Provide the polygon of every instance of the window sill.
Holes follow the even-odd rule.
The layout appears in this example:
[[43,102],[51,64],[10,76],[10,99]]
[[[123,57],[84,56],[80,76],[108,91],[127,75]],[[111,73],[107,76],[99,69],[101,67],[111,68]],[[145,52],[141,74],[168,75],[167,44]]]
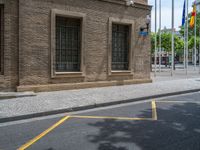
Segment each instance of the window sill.
[[79,78],[84,77],[83,72],[55,72],[53,76],[51,77],[54,78]]
[[131,71],[129,70],[124,70],[120,71],[111,71],[110,77],[111,76],[132,76],[133,75]]

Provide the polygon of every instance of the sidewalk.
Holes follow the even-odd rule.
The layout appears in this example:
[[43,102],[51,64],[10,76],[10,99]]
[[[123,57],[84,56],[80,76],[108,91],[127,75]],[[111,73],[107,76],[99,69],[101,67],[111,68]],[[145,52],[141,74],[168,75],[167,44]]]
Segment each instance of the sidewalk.
[[141,100],[173,95],[192,92],[200,91],[200,76],[198,75],[189,79],[185,78],[177,79],[176,77],[169,80],[161,80],[162,77],[158,77],[155,79],[153,79],[153,83],[134,85],[119,86],[88,89],[66,91],[50,92],[37,93],[36,96],[26,97],[21,97],[10,99],[0,100],[0,123],[10,121],[22,119],[60,113],[97,107],[110,105],[123,103],[136,101]]
[[7,99],[16,98],[25,97],[36,96],[36,93],[32,92],[0,92],[0,100],[3,99]]

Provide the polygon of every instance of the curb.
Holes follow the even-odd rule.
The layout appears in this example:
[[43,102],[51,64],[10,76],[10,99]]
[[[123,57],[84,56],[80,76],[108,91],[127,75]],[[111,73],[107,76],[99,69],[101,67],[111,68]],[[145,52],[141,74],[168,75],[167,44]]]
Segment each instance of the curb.
[[200,89],[195,89],[191,90],[183,91],[178,92],[168,93],[156,95],[142,97],[131,99],[119,101],[105,103],[90,105],[78,107],[64,109],[58,110],[49,111],[36,113],[26,115],[16,116],[4,118],[0,118],[0,123],[4,123],[8,122],[17,121],[21,120],[34,118],[47,116],[51,115],[62,114],[60,113],[74,112],[84,110],[96,108],[108,106],[120,104],[130,103],[132,102],[136,102],[138,101],[151,99],[160,98],[168,96],[174,96],[184,94],[199,92],[200,90]]

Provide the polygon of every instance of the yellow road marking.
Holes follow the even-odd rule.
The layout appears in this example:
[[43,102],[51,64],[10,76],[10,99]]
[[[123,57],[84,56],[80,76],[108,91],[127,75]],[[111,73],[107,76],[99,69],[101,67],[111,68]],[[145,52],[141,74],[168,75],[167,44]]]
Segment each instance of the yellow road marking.
[[137,118],[121,117],[117,117],[101,116],[80,116],[76,115],[72,116],[67,116],[63,118],[59,121],[40,134],[25,144],[21,146],[21,147],[17,149],[20,150],[24,150],[26,149],[35,143],[50,132],[63,123],[70,118],[74,118],[91,119],[106,119],[123,120],[128,120],[132,121],[130,120],[141,121],[150,121],[157,120],[157,114],[156,105],[156,101],[154,101],[156,100],[152,101],[152,118]]
[[163,103],[194,103],[199,104],[200,102],[196,101],[175,101],[163,100],[164,101],[160,100],[162,101],[158,101],[156,102]]
[[71,116],[71,118],[75,118],[90,119],[106,119],[121,120],[139,120],[137,121],[142,120],[146,120],[150,121],[153,119],[151,118],[135,118],[121,117],[116,117],[102,116]]
[[157,120],[158,119],[157,114],[156,105],[156,101],[154,101],[156,100],[152,101],[152,118],[153,120]]
[[68,119],[71,117],[69,116],[67,116],[63,118],[59,121],[43,132],[28,142],[20,147],[20,148],[17,149],[19,150],[24,150],[31,146],[32,145],[40,139],[50,132],[63,123]]

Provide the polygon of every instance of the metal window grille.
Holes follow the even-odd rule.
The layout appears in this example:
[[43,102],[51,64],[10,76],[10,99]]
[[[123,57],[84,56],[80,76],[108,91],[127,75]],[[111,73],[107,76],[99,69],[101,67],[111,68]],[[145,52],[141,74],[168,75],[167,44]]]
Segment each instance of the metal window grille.
[[75,72],[80,71],[80,45],[81,47],[80,40],[80,26],[81,22],[80,19],[76,19],[70,18],[61,17],[57,16],[56,19],[56,71],[59,72]]
[[129,66],[129,26],[127,25],[113,24],[112,27],[112,70],[128,70]]
[[4,36],[3,25],[3,20],[4,22],[3,15],[4,17],[3,13],[4,15],[3,9],[3,5],[0,5],[0,74],[3,74],[3,36],[4,38],[3,34]]

